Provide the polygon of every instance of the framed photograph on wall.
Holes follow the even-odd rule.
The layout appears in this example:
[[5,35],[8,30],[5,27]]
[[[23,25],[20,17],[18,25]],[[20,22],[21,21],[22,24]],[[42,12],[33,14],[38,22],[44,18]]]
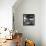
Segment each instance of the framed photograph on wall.
[[23,25],[32,25],[30,26],[35,25],[35,14],[23,14]]

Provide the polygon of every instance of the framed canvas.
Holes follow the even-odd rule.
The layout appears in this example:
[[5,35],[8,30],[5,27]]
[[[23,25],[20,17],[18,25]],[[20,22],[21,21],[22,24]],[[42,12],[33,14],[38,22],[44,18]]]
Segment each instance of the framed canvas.
[[30,26],[35,25],[35,14],[23,14],[23,25],[32,25]]

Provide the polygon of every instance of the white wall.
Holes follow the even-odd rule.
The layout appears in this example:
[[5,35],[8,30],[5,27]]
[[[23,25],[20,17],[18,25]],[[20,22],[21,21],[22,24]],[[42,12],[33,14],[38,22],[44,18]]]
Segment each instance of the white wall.
[[6,27],[10,29],[12,28],[12,8],[13,4],[17,1],[15,0],[0,0],[0,27]]
[[41,37],[42,39],[41,38],[42,42],[42,46],[46,46],[46,0],[42,0],[41,5]]
[[[13,10],[15,22],[14,23],[15,25],[15,29],[19,31],[17,32],[22,32],[25,39],[26,38],[31,39],[35,41],[36,46],[41,46],[41,0],[24,0],[20,3],[19,7],[18,5],[16,9],[16,5],[14,5]],[[23,14],[35,14],[35,25],[33,26],[23,26]]]

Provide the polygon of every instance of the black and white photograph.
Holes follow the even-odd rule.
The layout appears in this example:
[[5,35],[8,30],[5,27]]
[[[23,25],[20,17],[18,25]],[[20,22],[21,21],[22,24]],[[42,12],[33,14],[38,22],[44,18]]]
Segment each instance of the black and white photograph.
[[23,25],[35,25],[35,15],[33,14],[24,14],[23,17]]

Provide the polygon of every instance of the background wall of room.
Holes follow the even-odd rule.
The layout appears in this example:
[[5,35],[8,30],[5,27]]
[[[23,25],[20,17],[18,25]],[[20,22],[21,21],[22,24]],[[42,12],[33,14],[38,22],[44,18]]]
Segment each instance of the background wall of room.
[[[14,8],[15,6],[13,13],[14,11],[14,15],[15,23],[14,21],[15,25],[15,29],[19,31],[17,32],[22,32],[24,34],[23,37],[26,38],[34,40],[36,42],[36,46],[42,46],[40,45],[41,43],[41,33],[40,35],[41,31],[41,21],[40,23],[41,19],[41,13],[40,15],[41,11],[41,3],[40,2],[42,1],[38,0],[23,0],[23,2],[21,2],[21,3],[17,8],[15,4]],[[23,26],[23,14],[35,14],[35,25],[33,26]]]
[[[18,32],[22,32],[23,33],[23,36],[26,39],[27,38],[27,39],[31,39],[35,41],[36,46],[41,46],[42,43],[42,46],[46,46],[45,42],[46,43],[46,41],[45,41],[46,39],[45,39],[46,38],[45,35],[46,35],[46,31],[45,31],[46,29],[45,28],[46,26],[45,26],[46,24],[45,23],[46,21],[45,21],[45,18],[46,16],[45,16],[46,14],[43,13],[45,12],[45,8],[46,6],[44,6],[45,5],[45,0],[44,1],[43,0],[42,1],[41,0],[23,0],[20,4],[17,3],[13,6],[13,14],[14,14],[14,19],[15,21],[14,21],[14,24],[15,24],[15,30],[18,30]],[[35,14],[35,25],[34,26],[23,26],[23,14]],[[18,2],[19,2],[19,1]],[[17,4],[18,4],[18,5]],[[17,5],[17,6],[16,6]],[[43,6],[44,6],[44,7]],[[44,12],[43,12],[44,11]],[[44,30],[44,31],[43,30]],[[44,37],[44,38],[43,37]],[[43,39],[42,38],[43,38]],[[44,40],[43,40],[44,39]]]
[[42,0],[41,3],[41,37],[42,39],[41,38],[42,42],[42,46],[46,46],[46,0]]
[[13,4],[17,1],[15,0],[0,0],[0,27],[6,27],[10,29],[12,29],[12,8]]

